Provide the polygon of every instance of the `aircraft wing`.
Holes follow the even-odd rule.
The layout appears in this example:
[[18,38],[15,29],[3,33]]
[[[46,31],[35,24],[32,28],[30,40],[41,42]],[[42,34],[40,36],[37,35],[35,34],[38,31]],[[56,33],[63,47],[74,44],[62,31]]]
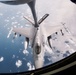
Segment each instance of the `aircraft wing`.
[[13,28],[12,32],[13,30],[14,32],[22,35],[31,39],[31,37],[32,39],[35,33],[35,30],[33,26],[29,27],[19,28]]
[[62,29],[63,29],[63,26],[62,25],[59,25],[55,26],[45,26],[45,28],[46,32],[45,32],[47,36],[47,37],[51,35],[56,32],[57,32]]

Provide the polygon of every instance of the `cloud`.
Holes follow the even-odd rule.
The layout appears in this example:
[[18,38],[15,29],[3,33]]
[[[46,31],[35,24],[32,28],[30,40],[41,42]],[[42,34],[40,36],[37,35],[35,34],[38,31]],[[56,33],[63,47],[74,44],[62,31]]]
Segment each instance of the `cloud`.
[[[53,64],[54,63],[70,55],[75,52],[76,52],[76,44],[74,39],[71,34],[67,32],[64,30],[63,31],[64,35],[63,37],[59,31],[58,34],[59,35],[54,35],[52,38],[56,37],[58,39],[52,39],[52,51],[50,48],[46,48],[49,46],[46,46],[45,56],[49,56],[46,58],[50,61],[52,61]],[[51,34],[51,36],[52,36],[52,35]],[[68,35],[68,36],[67,37],[67,35]],[[48,65],[49,65],[49,64],[48,63]],[[50,64],[51,64],[51,63],[50,63]]]
[[19,22],[15,21],[10,24],[14,25],[19,24],[17,23]]
[[13,55],[12,58],[15,58],[15,55]]
[[6,22],[9,22],[9,20],[7,19],[3,20]]
[[1,63],[4,59],[4,57],[0,57],[0,61]]
[[23,54],[29,55],[28,54],[30,53],[26,50],[23,50]]
[[30,63],[32,62],[28,62],[27,65],[29,67],[28,70],[34,70],[36,68]]
[[3,13],[0,13],[0,16],[3,16]]
[[14,15],[12,18],[11,16],[11,20],[15,19]]
[[18,68],[22,65],[22,61],[21,60],[17,60],[15,64]]

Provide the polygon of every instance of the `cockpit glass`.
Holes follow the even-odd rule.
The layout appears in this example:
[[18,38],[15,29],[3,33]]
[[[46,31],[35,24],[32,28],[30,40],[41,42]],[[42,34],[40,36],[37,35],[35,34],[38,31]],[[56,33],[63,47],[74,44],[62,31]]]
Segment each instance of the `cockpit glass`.
[[37,45],[36,46],[36,50],[35,51],[37,55],[41,53],[41,47]]
[[[49,40],[49,45],[47,40],[45,44],[44,44],[45,46],[42,45],[40,48],[39,47],[37,49],[39,50],[41,48],[42,49],[41,51],[44,52],[44,63],[43,67],[54,63],[69,56],[75,52],[76,52],[76,5],[69,0],[36,0],[36,12],[38,17],[38,21],[44,14],[48,13],[49,15],[49,17],[40,25],[48,29],[44,31],[48,34],[50,33],[47,33],[51,30],[51,32],[49,36],[51,36],[51,38]],[[15,6],[17,5],[9,5],[1,3],[0,4],[0,73],[11,73],[22,72],[26,71],[35,70],[35,68],[33,56],[33,50],[29,44],[29,46],[26,51],[25,47],[25,37],[20,34],[18,34],[14,35],[13,31],[12,33],[12,28],[15,27],[23,28],[26,27],[28,28],[33,25],[23,18],[23,16],[27,16],[28,17],[32,20],[33,20],[32,14],[30,9],[28,5],[27,4],[21,5]],[[52,29],[53,25],[55,27],[57,27],[57,25],[62,25],[62,31],[55,29],[57,28]],[[49,29],[49,28],[51,25],[51,29]],[[15,39],[12,38],[15,37]],[[19,36],[20,35],[20,38]],[[39,53],[40,51],[38,52]]]

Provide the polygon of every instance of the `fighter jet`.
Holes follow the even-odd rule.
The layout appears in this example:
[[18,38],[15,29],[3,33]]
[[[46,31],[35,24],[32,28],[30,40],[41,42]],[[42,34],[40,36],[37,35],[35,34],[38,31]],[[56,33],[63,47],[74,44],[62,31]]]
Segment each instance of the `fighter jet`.
[[57,33],[57,31],[61,31],[62,34],[62,32],[63,26],[61,25],[54,26],[46,25],[48,26],[40,25],[49,15],[50,14],[45,14],[38,22],[37,20],[35,8],[35,0],[4,0],[2,1],[0,0],[0,2],[7,4],[14,5],[22,4],[26,3],[30,6],[34,19],[34,23],[27,18],[25,17],[23,17],[31,23],[32,24],[28,27],[20,28],[13,28],[12,31],[15,32],[15,36],[17,34],[19,34],[19,36],[23,35],[25,38],[25,49],[27,49],[29,45],[30,42],[31,46],[31,47],[33,51],[34,62],[36,70],[37,69],[43,67],[44,61],[44,51],[46,44],[48,44],[50,48],[51,49],[52,49],[52,45],[50,41],[52,39],[51,35],[55,33],[56,35]]
[[21,36],[22,35],[26,38],[25,41],[25,49],[27,49],[29,45],[29,42],[33,51],[34,62],[36,70],[37,69],[43,67],[44,61],[44,51],[47,44],[48,44],[50,50],[51,48],[52,50],[52,45],[50,41],[50,39],[52,39],[51,35],[55,33],[56,35],[57,33],[57,31],[61,31],[62,28],[63,30],[63,26],[61,25],[54,26],[46,25],[48,26],[40,25],[43,21],[44,20],[49,16],[49,14],[45,14],[38,22],[38,25],[40,26],[36,27],[35,28],[34,23],[31,23],[33,24],[28,27],[20,28],[13,28],[13,30],[11,31],[15,32],[15,35],[18,34]]

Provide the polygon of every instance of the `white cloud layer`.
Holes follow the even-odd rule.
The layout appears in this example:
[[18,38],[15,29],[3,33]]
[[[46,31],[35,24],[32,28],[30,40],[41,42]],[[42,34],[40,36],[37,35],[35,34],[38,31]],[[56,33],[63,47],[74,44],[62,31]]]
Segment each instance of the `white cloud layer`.
[[22,61],[21,60],[17,60],[15,64],[18,68],[22,65]]
[[4,59],[4,57],[0,57],[0,61],[1,63]]
[[32,62],[28,62],[27,65],[29,67],[28,70],[34,70],[36,68],[30,63]]
[[30,53],[26,50],[23,50],[23,54],[29,55],[28,54]]

